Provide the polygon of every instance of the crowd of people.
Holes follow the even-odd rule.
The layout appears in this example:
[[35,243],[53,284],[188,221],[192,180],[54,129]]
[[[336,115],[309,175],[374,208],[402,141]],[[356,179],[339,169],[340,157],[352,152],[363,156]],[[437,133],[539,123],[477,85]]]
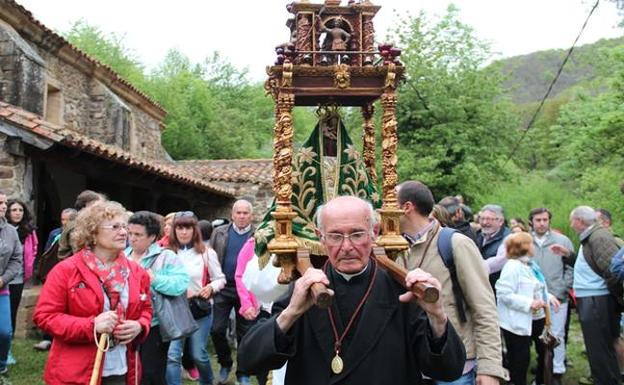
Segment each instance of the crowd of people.
[[[273,263],[263,264],[255,253],[252,203],[240,199],[232,206],[231,221],[218,227],[187,210],[163,215],[146,211],[131,212],[102,194],[87,190],[78,196],[74,207],[61,211],[61,227],[52,231],[41,251],[28,205],[0,193],[0,383],[8,383],[12,336],[24,284],[34,275],[44,283],[32,318],[44,337],[34,348],[49,351],[43,378],[47,384],[85,384],[95,375],[99,384],[180,384],[184,377],[203,384],[250,384],[253,375],[259,384],[500,384],[524,385],[530,383],[531,346],[536,347],[534,384],[543,384],[550,374],[552,384],[561,384],[566,370],[566,344],[573,307],[578,314],[594,385],[620,384],[624,358],[624,344],[620,343],[624,243],[612,231],[609,211],[579,205],[570,212],[570,226],[578,235],[579,247],[551,225],[552,211],[542,206],[527,212],[527,220],[505,217],[503,207],[488,203],[475,214],[459,197],[447,196],[437,203],[426,184],[409,180],[397,186],[397,201],[401,211],[401,232],[410,247],[395,259],[408,273],[401,283],[380,266],[372,250],[379,231],[378,215],[370,203],[357,197],[338,196],[316,209],[316,233],[327,254],[327,262],[318,268],[310,268],[292,285],[279,284],[280,269]],[[320,284],[327,287],[334,300],[328,308],[315,307],[312,289]],[[416,293],[421,284],[439,289],[440,297],[431,303]],[[219,371],[213,373],[211,351],[216,355]]]

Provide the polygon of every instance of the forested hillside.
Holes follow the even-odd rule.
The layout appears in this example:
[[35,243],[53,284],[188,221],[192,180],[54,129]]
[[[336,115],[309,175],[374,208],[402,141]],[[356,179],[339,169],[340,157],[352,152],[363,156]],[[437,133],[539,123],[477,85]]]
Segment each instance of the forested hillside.
[[[506,78],[503,84],[505,91],[511,98],[514,103],[520,104],[534,102],[541,100],[548,86],[555,75],[569,49],[557,49],[537,52],[525,55],[503,59],[493,63],[492,67],[501,72]],[[606,87],[605,81],[613,76],[608,57],[613,49],[624,45],[624,38],[601,40],[593,44],[575,47],[573,54],[553,89],[550,98],[555,98],[576,86],[589,87],[598,91],[604,91]]]

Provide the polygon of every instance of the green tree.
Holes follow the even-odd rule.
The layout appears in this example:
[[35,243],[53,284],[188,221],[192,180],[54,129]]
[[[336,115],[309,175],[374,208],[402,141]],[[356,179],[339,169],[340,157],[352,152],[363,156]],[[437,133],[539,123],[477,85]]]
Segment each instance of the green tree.
[[458,9],[451,5],[444,16],[431,22],[424,13],[404,18],[391,37],[404,52],[401,58],[406,70],[406,80],[400,89],[397,113],[400,139],[399,158],[399,172],[402,179],[410,178],[418,179],[428,184],[437,196],[460,193],[474,197],[482,192],[506,171],[503,165],[518,123],[501,91],[501,77],[499,73],[482,69],[490,54],[488,46],[477,39],[472,28],[458,21]]
[[124,38],[113,33],[105,33],[95,26],[90,25],[82,19],[72,24],[70,30],[62,35],[75,46],[104,64],[108,65],[123,78],[139,88],[144,89],[146,80],[144,73],[144,67],[134,52],[126,47],[123,42]]

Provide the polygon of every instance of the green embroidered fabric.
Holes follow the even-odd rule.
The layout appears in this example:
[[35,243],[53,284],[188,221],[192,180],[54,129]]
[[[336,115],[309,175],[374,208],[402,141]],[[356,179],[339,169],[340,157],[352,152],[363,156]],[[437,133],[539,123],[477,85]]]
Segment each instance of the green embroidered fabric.
[[[321,119],[307,140],[293,155],[292,168],[292,191],[291,204],[292,208],[297,214],[293,221],[293,233],[301,247],[308,248],[313,255],[325,255],[325,251],[321,244],[315,232],[316,215],[318,207],[328,200],[336,196],[345,195],[356,196],[369,201],[377,208],[381,205],[380,197],[367,171],[361,156],[354,146],[339,116],[335,114],[338,118],[336,122],[336,157],[329,157],[324,154],[324,137],[322,124],[330,119]],[[260,268],[264,267],[270,258],[267,248],[268,244],[274,236],[274,221],[271,215],[276,209],[275,199],[255,233],[256,253],[259,258]]]

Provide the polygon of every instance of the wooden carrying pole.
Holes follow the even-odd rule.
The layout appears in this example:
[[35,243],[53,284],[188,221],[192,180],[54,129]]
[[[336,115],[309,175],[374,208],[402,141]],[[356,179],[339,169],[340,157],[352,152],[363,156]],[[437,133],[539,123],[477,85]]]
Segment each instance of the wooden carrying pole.
[[[312,285],[310,289],[315,305],[321,308],[327,308],[331,305],[333,298],[327,287],[323,284],[317,282]],[[299,273],[303,275],[307,269],[312,267],[310,259],[310,254],[308,249],[299,248],[297,251],[297,255],[296,268]]]
[[[378,263],[390,273],[390,274],[396,281],[405,286],[405,281],[408,271],[404,268],[393,261],[386,255],[384,247],[374,247],[373,253]],[[412,293],[418,298],[422,298],[426,303],[434,303],[438,301],[440,294],[438,289],[430,284],[419,282],[414,285],[411,289]]]
[[[97,344],[97,351],[92,373],[90,378],[89,385],[98,385],[101,370],[100,370],[103,358],[103,355],[106,350],[108,350],[108,343],[107,345],[108,338],[108,334],[105,333],[100,335],[99,341]],[[106,344],[107,347],[105,348],[102,347]]]

